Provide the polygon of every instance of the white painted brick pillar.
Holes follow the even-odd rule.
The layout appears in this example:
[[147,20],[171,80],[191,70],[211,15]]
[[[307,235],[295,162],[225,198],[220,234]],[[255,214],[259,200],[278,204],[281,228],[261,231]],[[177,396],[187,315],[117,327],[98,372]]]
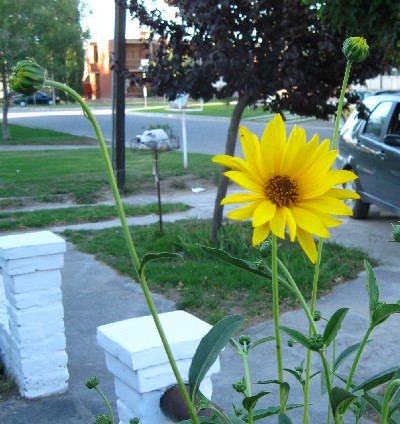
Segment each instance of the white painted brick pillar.
[[68,378],[66,344],[64,325],[64,312],[62,303],[61,280],[60,270],[63,266],[66,243],[62,238],[48,231],[34,232],[0,237],[0,272],[3,278],[6,312],[8,316],[8,338],[4,337],[7,328],[3,328],[0,350],[8,372],[13,376],[19,388],[21,395],[28,398],[35,398],[65,392],[68,388]]
[[[140,424],[165,424],[173,422],[165,417],[160,408],[160,399],[168,387],[176,384],[174,376],[155,326],[151,316],[145,316],[101,326],[97,328],[97,339],[99,344],[105,351],[106,365],[115,378],[115,387],[120,424],[129,424],[129,419],[136,417],[140,418]],[[195,352],[200,341],[211,328],[209,324],[183,311],[175,311],[159,315],[165,333],[171,347],[172,352],[184,382],[188,382],[188,371]],[[219,371],[219,358],[214,364],[203,381],[201,387],[201,391],[207,398],[211,399],[212,391],[211,375]]]

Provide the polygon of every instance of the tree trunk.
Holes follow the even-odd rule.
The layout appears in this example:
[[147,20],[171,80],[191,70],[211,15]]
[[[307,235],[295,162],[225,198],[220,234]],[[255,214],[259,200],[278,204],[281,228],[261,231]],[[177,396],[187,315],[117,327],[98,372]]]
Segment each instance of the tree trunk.
[[[224,154],[233,156],[235,152],[236,143],[240,121],[245,108],[249,103],[250,95],[247,93],[240,97],[233,111],[227,136],[227,140]],[[222,224],[223,214],[223,205],[220,204],[227,193],[228,183],[228,179],[222,174],[229,169],[227,168],[223,168],[216,197],[210,237],[211,241],[216,242],[219,230]]]
[[2,129],[3,137],[3,141],[8,141],[10,140],[10,136],[8,126],[8,116],[9,102],[8,91],[7,78],[5,68],[3,65],[1,68],[1,76],[3,84],[3,91],[4,99],[3,110]]

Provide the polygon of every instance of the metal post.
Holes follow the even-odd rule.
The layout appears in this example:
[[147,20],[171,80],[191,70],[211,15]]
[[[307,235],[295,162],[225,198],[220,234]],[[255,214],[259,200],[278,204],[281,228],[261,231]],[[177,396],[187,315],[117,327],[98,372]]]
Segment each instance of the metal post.
[[125,37],[126,21],[126,14],[127,4],[126,0],[115,0],[115,26],[116,24],[115,32],[117,36],[115,46],[115,64],[114,68],[115,78],[115,85],[116,89],[114,94],[115,98],[115,123],[114,127],[115,135],[115,170],[118,189],[125,190],[125,67],[126,45]]
[[186,113],[187,112],[183,111],[181,116],[182,120],[182,131],[183,151],[183,162],[185,170],[187,167],[188,169],[188,160],[187,143],[187,139],[186,120]]

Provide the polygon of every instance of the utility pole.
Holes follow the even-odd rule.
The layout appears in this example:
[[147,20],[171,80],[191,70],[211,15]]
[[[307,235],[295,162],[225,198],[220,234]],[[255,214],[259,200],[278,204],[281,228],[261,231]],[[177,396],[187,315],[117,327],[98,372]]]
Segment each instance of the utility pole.
[[115,59],[113,71],[114,72],[113,103],[115,108],[114,121],[115,162],[114,169],[119,190],[125,190],[125,72],[126,41],[125,39],[127,0],[115,0],[115,38],[114,42],[115,50]]

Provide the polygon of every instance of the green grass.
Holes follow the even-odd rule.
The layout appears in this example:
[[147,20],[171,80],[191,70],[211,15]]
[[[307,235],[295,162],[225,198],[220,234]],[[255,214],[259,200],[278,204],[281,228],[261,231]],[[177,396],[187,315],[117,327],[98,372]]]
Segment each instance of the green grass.
[[[225,103],[219,102],[217,103],[203,103],[203,111],[188,111],[187,113],[191,115],[205,116],[220,117],[224,117],[231,118],[235,105],[231,103]],[[267,116],[272,116],[271,112],[264,111],[262,105],[256,108],[252,107],[248,107],[243,111],[242,119],[246,119]],[[169,114],[174,113],[180,113],[178,112],[174,112],[170,110],[162,105],[156,105],[154,106],[150,106],[146,108],[139,108],[130,110],[130,112],[167,113]],[[199,108],[201,104],[195,103],[188,105],[188,109],[193,108]]]
[[[47,209],[25,212],[10,212],[0,213],[0,231],[4,231],[41,228],[52,226],[103,221],[118,217],[116,206],[100,205],[91,206],[73,207],[55,209]],[[158,214],[158,204],[139,205],[138,206],[124,205],[125,214],[129,217],[153,214]],[[166,203],[162,205],[162,213],[180,212],[188,210],[190,207],[182,203]]]
[[[75,150],[27,151],[0,152],[0,207],[8,206],[8,202],[13,203],[16,198],[28,197],[31,201],[44,202],[60,202],[68,200],[81,204],[96,203],[105,193],[109,193],[109,184],[100,150],[83,148]],[[189,154],[189,169],[184,169],[182,163],[182,156],[180,152],[170,152],[160,156],[159,164],[161,185],[168,178],[190,175],[197,179],[202,179],[215,182],[220,171],[219,166],[210,161],[210,156],[199,154]],[[127,150],[126,159],[126,194],[144,192],[156,194],[153,173],[153,158],[151,154],[137,151],[133,153]]]
[[97,144],[97,141],[92,138],[82,136],[78,136],[50,130],[26,127],[12,124],[8,124],[8,128],[12,139],[8,141],[4,141],[2,132],[0,132],[0,143],[4,145],[90,145]]
[[[210,222],[201,220],[189,220],[173,223],[165,223],[163,236],[156,225],[132,227],[131,231],[140,257],[146,253],[167,251],[181,253],[183,261],[162,261],[154,262],[149,266],[146,274],[151,290],[171,298],[177,302],[177,308],[186,310],[213,324],[227,314],[238,313],[247,317],[252,323],[271,315],[271,288],[270,281],[230,266],[204,253],[198,244],[210,245],[209,238]],[[99,259],[121,272],[135,278],[121,229],[114,228],[97,231],[67,231],[62,234],[80,250],[93,254]],[[363,261],[366,256],[361,250],[346,248],[336,244],[325,243],[319,285],[319,293],[326,293],[336,284],[354,278],[363,267]],[[252,230],[250,224],[225,224],[221,234],[220,245],[231,254],[253,262],[260,258],[258,250],[251,247],[250,243]],[[279,249],[280,257],[295,277],[306,298],[310,297],[314,269],[297,244],[282,242]],[[286,289],[280,291],[281,304],[288,308],[298,306],[296,301]]]

